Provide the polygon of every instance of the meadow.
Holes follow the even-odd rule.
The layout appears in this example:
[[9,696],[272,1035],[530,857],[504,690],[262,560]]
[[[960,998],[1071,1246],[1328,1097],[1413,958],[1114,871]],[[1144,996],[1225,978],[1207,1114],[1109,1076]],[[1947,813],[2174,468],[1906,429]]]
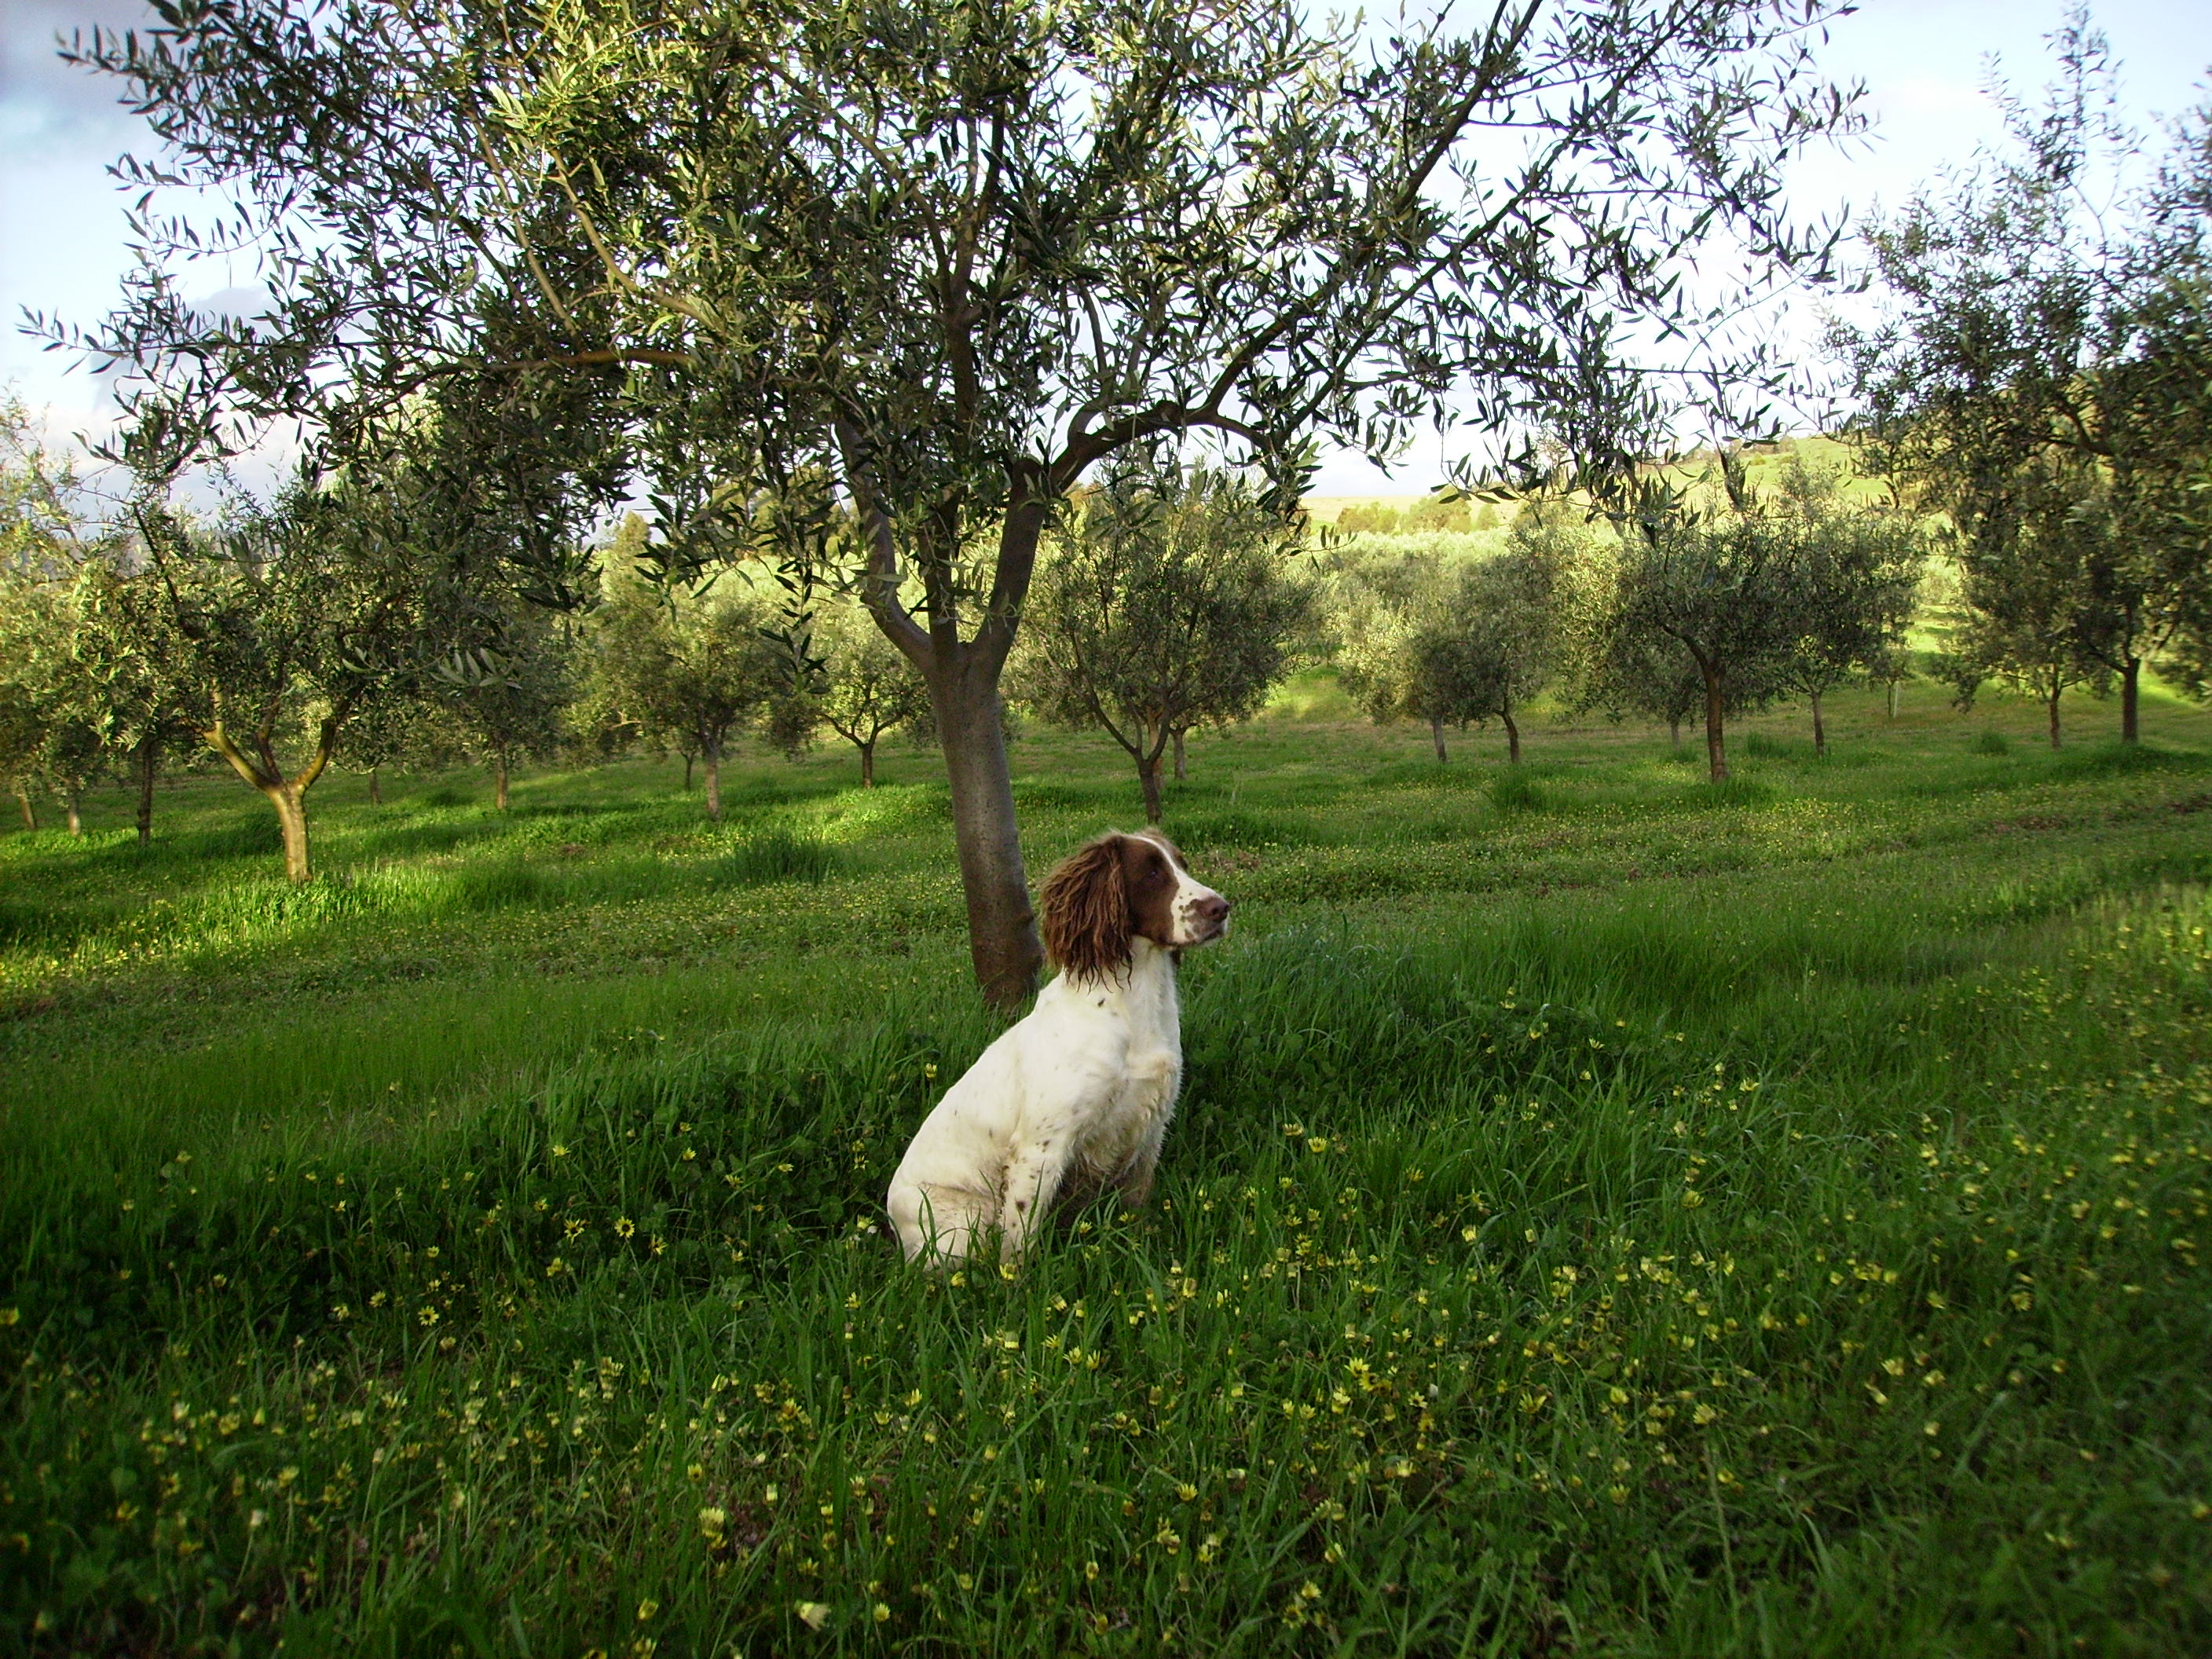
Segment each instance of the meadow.
[[[1478,732],[1436,767],[1424,732],[1368,728],[1310,678],[1251,727],[1195,740],[1166,826],[1237,908],[1233,937],[1186,963],[1187,1085],[1152,1208],[1075,1214],[1019,1270],[910,1271],[876,1228],[904,1137],[994,1030],[971,990],[944,787],[933,754],[890,750],[868,793],[842,750],[732,765],[718,830],[665,761],[523,776],[504,815],[479,777],[326,781],[313,794],[318,880],[288,889],[266,806],[213,775],[166,788],[143,852],[119,793],[91,803],[86,834],[0,833],[0,1641],[27,1652],[568,1656],[781,1654],[2195,1655],[2212,1650],[2212,714],[2153,699],[2140,750],[2107,746],[2108,706],[2069,706],[2070,746],[2040,747],[2038,709],[1998,701],[1962,717],[1917,685],[1892,722],[1872,695],[1841,698],[1826,761],[1786,711],[1740,726],[1729,786],[1648,729],[1531,727],[1521,769]],[[1014,758],[1032,878],[1091,832],[1139,816],[1127,763],[1100,740],[1030,729]]]

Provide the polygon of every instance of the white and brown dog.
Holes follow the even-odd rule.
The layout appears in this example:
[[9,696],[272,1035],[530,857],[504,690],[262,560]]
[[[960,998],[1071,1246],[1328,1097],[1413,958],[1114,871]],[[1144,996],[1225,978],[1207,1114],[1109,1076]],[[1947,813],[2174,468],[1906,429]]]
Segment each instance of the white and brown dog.
[[1182,1052],[1176,968],[1182,951],[1225,933],[1230,902],[1190,877],[1177,850],[1162,835],[1110,833],[1092,841],[1054,871],[1042,890],[1044,944],[1062,972],[1042,989],[1030,1014],[996,1040],[936,1105],[911,1141],[888,1192],[888,1213],[906,1255],[957,1262],[995,1229],[1004,1260],[1017,1259],[1055,1202],[1115,1188],[1131,1205],[1146,1200],[1182,1078]]

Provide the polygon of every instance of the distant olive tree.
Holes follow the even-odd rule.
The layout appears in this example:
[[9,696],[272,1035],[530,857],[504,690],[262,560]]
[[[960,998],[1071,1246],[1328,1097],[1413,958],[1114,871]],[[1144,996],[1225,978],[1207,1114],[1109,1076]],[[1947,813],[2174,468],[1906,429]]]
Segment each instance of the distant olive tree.
[[1850,501],[1841,469],[1813,469],[1794,456],[1759,530],[1778,543],[1792,582],[1796,635],[1777,663],[1775,682],[1779,690],[1808,700],[1817,754],[1827,752],[1822,699],[1840,686],[1893,672],[1912,614],[1924,555],[1924,540],[1914,520],[1884,502]]
[[596,617],[592,672],[597,681],[592,701],[611,723],[626,726],[645,739],[678,750],[704,763],[708,818],[721,820],[720,764],[733,738],[789,685],[787,655],[767,636],[772,610],[739,580],[727,576],[699,590],[654,586],[632,578],[615,583],[615,592]]
[[862,787],[874,787],[876,747],[884,736],[896,729],[921,730],[928,725],[930,707],[927,686],[911,664],[882,634],[862,606],[843,601],[824,606],[814,615],[805,648],[811,659],[805,688],[798,701],[798,719],[826,725],[859,753]]
[[1300,538],[1243,479],[1224,471],[1172,467],[1133,469],[1112,477],[1074,508],[1040,574],[1025,615],[1030,641],[1015,676],[1018,694],[1051,720],[1105,731],[1134,761],[1148,823],[1163,814],[1160,761],[1176,732],[1249,719],[1282,675],[1316,601],[1313,585],[1287,567]]

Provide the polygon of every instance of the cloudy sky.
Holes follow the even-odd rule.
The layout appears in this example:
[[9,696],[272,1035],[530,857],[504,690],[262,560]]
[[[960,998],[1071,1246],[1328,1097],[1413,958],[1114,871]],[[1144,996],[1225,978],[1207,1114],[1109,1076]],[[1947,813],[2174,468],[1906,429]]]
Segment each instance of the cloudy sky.
[[[105,169],[121,151],[152,152],[143,125],[114,103],[107,87],[56,60],[55,36],[94,25],[129,26],[145,15],[135,0],[0,0],[0,384],[11,384],[46,417],[55,437],[103,425],[103,397],[86,374],[16,328],[27,309],[90,323],[106,307],[127,261],[122,198]],[[2040,38],[2059,21],[2063,0],[1863,0],[1857,13],[1836,25],[1824,58],[1835,77],[1865,81],[1876,135],[1845,154],[1814,158],[1798,170],[1794,195],[1805,214],[1897,204],[1945,161],[1962,161],[1996,136],[1996,117],[1981,89],[1992,56],[2019,84],[2039,85],[2046,73]],[[2126,112],[2142,127],[2212,97],[2212,6],[2203,0],[2100,0],[2094,15],[2123,63]],[[1395,484],[1384,483],[1356,457],[1330,464],[1318,484],[1325,493],[1425,487],[1428,468],[1418,454]],[[205,285],[211,292],[229,284],[210,271]]]

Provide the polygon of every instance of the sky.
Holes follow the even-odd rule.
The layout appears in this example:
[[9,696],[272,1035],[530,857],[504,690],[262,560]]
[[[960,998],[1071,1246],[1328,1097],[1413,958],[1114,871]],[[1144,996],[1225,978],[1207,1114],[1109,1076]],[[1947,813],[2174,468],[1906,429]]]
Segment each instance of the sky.
[[[152,137],[100,81],[57,61],[54,37],[90,25],[129,26],[147,15],[139,0],[0,0],[0,386],[11,386],[44,419],[53,441],[106,427],[106,398],[88,374],[18,330],[27,309],[88,325],[106,309],[129,264],[123,196],[106,169],[125,149],[152,155]],[[1982,90],[1992,57],[2020,87],[2039,87],[2049,72],[2041,38],[2060,21],[2065,0],[1863,0],[1856,13],[1834,24],[1820,58],[1834,79],[1864,82],[1875,131],[1843,152],[1808,157],[1792,173],[1793,204],[1805,216],[1897,206],[1944,162],[1961,162],[2000,136],[1996,113]],[[2124,110],[2145,130],[2212,96],[2212,6],[2204,0],[2100,0],[2093,13],[2121,62]],[[1419,491],[1436,481],[1449,442],[1428,438],[1388,479],[1357,455],[1328,458],[1315,485],[1317,494]],[[231,283],[210,271],[204,284],[210,294]],[[1794,325],[1811,331],[1807,313]]]

